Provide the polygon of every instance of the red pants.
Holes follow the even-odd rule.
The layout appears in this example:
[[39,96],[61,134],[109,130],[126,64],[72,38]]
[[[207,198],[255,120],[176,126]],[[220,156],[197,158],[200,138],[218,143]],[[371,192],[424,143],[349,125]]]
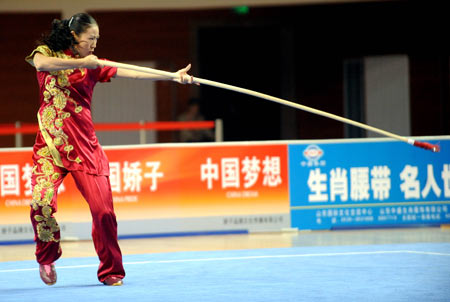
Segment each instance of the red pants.
[[[117,239],[117,224],[114,212],[111,188],[108,176],[101,176],[88,174],[81,171],[71,171],[72,176],[78,188],[89,205],[93,220],[92,231],[92,236],[95,248],[100,260],[98,272],[98,279],[102,282],[109,276],[125,277],[125,273],[122,263],[122,256]],[[30,215],[35,234],[37,262],[41,264],[51,264],[61,256],[60,237],[59,227],[53,215],[57,210],[57,191],[68,171],[55,165],[50,155],[46,151],[39,153],[42,149],[37,152],[41,156],[35,163],[32,176],[33,198]]]

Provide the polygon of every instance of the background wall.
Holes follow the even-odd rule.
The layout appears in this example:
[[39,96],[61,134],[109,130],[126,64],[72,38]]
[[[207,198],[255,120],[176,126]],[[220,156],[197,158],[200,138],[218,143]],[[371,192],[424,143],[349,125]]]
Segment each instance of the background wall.
[[[95,88],[93,98],[95,101],[92,105],[92,117],[96,122],[103,123],[121,123],[141,121],[156,121],[156,109],[155,82],[143,81],[131,79],[114,79],[114,83],[110,83],[99,85]],[[140,131],[102,131],[97,133],[100,144],[104,146],[109,145],[123,145],[138,144],[140,141]],[[156,143],[156,133],[153,131],[145,131],[145,143]],[[124,62],[124,63],[153,68],[153,62],[143,61]]]
[[[156,68],[174,71],[192,62],[194,75],[267,93],[340,115],[344,115],[345,76],[343,63],[351,59],[397,55],[406,56],[408,65],[410,135],[437,135],[449,133],[449,50],[445,43],[448,32],[443,8],[437,3],[420,4],[412,1],[390,1],[312,5],[304,1],[284,2],[279,7],[259,2],[245,14],[238,14],[230,7],[186,6],[182,9],[174,9],[144,7],[140,10],[137,1],[132,1],[131,10],[120,8],[101,8],[86,4],[86,10],[96,18],[100,26],[101,39],[96,52],[98,56],[120,61],[153,61]],[[189,97],[202,97],[204,114],[209,119],[224,118],[225,140],[302,139],[307,138],[341,138],[347,136],[343,124],[310,114],[212,88],[189,86],[166,82],[156,82],[156,120],[174,120],[185,108]],[[22,60],[34,47],[33,43],[43,31],[49,29],[52,18],[59,18],[79,6],[57,10],[57,6],[43,6],[40,10],[29,5],[19,8],[14,1],[2,1],[0,16],[0,61],[2,68],[0,72],[1,123],[34,122],[37,108],[37,87],[33,69]],[[158,135],[159,143],[176,140],[175,133],[161,131]],[[15,138],[1,136],[0,147],[13,146]],[[361,110],[365,110],[366,94],[360,93]],[[24,145],[32,145],[34,136],[25,136]],[[6,10],[5,2],[14,3]]]

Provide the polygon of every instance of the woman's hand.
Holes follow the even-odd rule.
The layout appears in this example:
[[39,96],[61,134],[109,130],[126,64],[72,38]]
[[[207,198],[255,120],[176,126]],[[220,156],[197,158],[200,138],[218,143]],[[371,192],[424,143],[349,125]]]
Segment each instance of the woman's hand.
[[[192,76],[187,73],[190,69],[191,68],[191,64],[188,64],[185,68],[181,69],[176,72],[175,71],[175,76],[173,80],[174,81],[183,84],[190,84],[194,83],[194,81],[193,76]],[[195,84],[199,85],[198,83]]]
[[102,66],[101,65],[97,57],[98,56],[93,55],[89,55],[80,60],[83,60],[83,64],[82,62],[84,68],[92,69],[96,69],[98,66]]

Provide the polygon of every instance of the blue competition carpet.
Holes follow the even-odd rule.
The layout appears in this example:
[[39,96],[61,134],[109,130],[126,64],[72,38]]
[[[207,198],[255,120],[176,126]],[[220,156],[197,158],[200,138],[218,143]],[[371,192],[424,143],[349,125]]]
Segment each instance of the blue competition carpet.
[[127,276],[122,287],[107,287],[97,282],[96,273],[98,262],[97,258],[78,258],[60,259],[57,263],[58,281],[56,285],[48,287],[40,279],[35,261],[7,262],[0,263],[0,301],[76,301],[81,302],[94,301],[182,301],[186,302],[209,301],[354,301],[450,301],[450,243],[428,244],[305,247],[204,252],[188,252],[124,256],[124,262]]

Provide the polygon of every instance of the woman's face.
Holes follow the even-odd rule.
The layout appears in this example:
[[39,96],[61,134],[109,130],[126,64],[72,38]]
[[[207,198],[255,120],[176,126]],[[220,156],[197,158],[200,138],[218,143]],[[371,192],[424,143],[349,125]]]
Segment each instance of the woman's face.
[[89,55],[93,54],[94,51],[96,47],[97,42],[99,38],[99,29],[97,25],[93,25],[89,27],[84,31],[84,32],[79,35],[73,32],[72,33],[78,43],[74,47],[80,56],[81,57],[85,57]]

